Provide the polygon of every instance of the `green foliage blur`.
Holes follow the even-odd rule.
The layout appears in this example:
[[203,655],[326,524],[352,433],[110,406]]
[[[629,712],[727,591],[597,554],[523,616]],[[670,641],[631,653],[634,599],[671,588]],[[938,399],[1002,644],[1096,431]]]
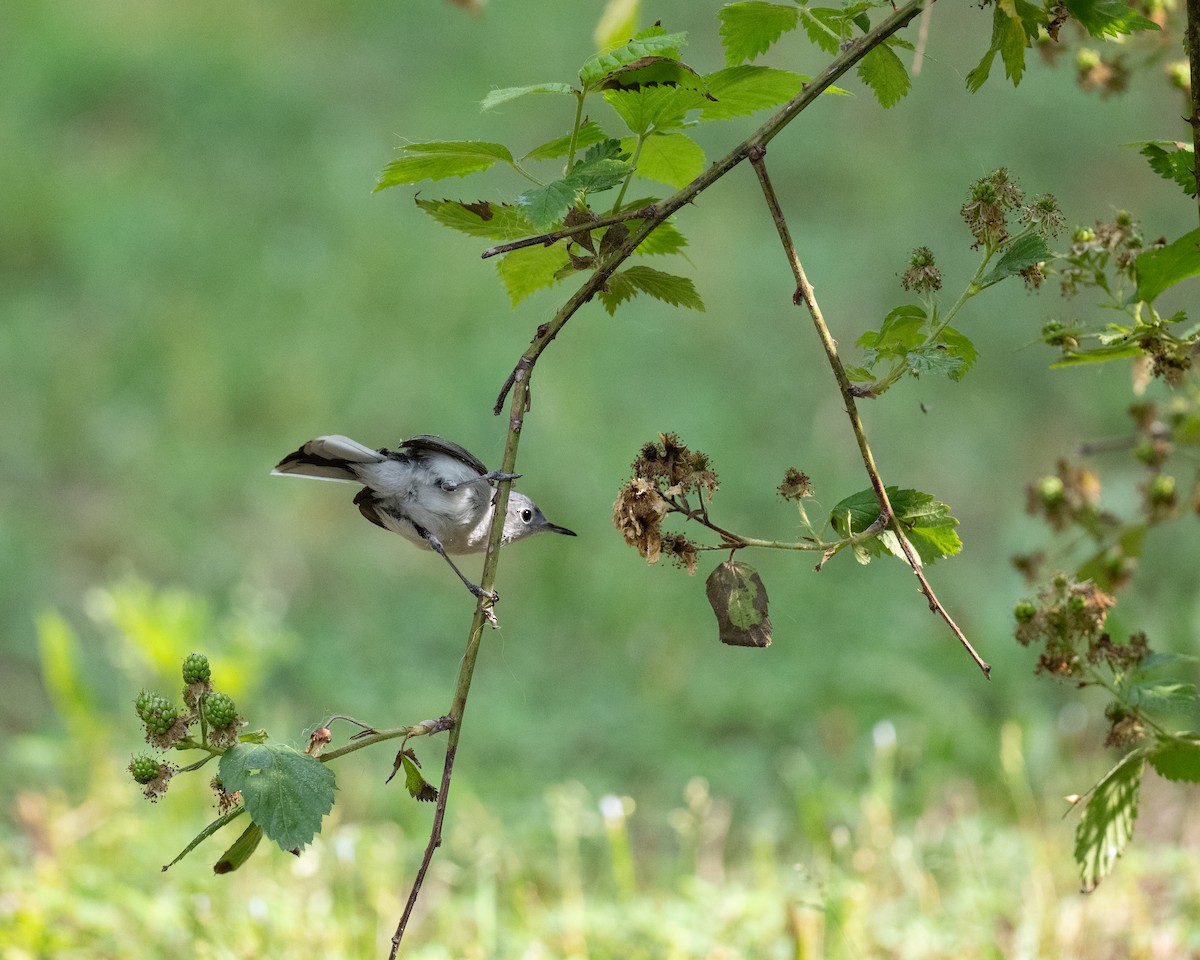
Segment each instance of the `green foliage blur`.
[[[131,704],[139,689],[174,683],[180,659],[201,649],[251,722],[294,744],[333,712],[384,728],[446,712],[472,607],[444,563],[361,521],[346,488],[269,477],[279,457],[320,433],[343,433],[380,447],[420,432],[446,435],[496,465],[505,428],[490,406],[525,344],[566,293],[544,290],[514,310],[478,243],[435,225],[401,188],[373,196],[375,178],[405,140],[481,138],[528,148],[560,133],[571,117],[543,118],[536,97],[481,114],[477,104],[492,88],[564,80],[593,49],[594,10],[537,0],[496,0],[479,16],[448,3],[131,5],[110,0],[10,0],[0,50],[0,376],[0,719],[8,742],[0,835],[27,838],[36,797],[65,812],[95,795],[159,841],[113,869],[150,876],[191,837],[165,806],[192,802],[195,829],[212,816],[201,797],[128,810],[111,798],[139,738]],[[885,481],[929,492],[952,506],[966,549],[930,572],[940,597],[994,669],[988,684],[919,597],[911,572],[897,562],[858,567],[847,554],[815,574],[809,556],[756,555],[770,597],[775,644],[766,651],[721,646],[699,576],[644,564],[611,526],[612,500],[641,444],[668,430],[713,456],[725,525],[752,536],[790,538],[800,523],[775,490],[788,466],[806,471],[825,510],[866,485],[834,383],[803,313],[791,306],[791,278],[752,175],[737,170],[681,215],[705,314],[635,299],[610,318],[597,303],[581,312],[538,365],[520,450],[521,489],[579,538],[541,538],[507,549],[500,567],[500,630],[486,636],[456,767],[456,795],[497,831],[545,832],[544,792],[558,783],[636,798],[646,852],[668,849],[667,813],[699,775],[725,804],[744,850],[762,833],[801,860],[832,824],[861,819],[857,796],[870,785],[872,731],[890,723],[897,739],[894,814],[916,816],[953,784],[969,783],[980,807],[1003,819],[1013,805],[998,752],[1006,721],[1025,730],[1032,824],[1067,836],[1059,797],[1082,790],[1111,764],[1098,747],[1105,722],[1032,678],[1033,658],[1012,641],[1010,611],[1023,586],[1007,559],[1042,536],[1024,511],[1024,486],[1078,440],[1122,431],[1130,378],[1123,368],[1054,371],[1037,334],[1048,317],[1083,308],[1015,287],[979,298],[961,325],[981,351],[968,378],[902,384],[863,412]],[[971,180],[1004,164],[1029,192],[1054,191],[1069,219],[1083,223],[1131,209],[1151,238],[1191,228],[1196,210],[1123,142],[1180,136],[1181,104],[1150,71],[1107,100],[1077,89],[1070,67],[1033,64],[1017,90],[994,80],[973,96],[963,80],[989,42],[988,15],[947,3],[934,9],[925,61],[909,98],[886,114],[859,86],[817,105],[770,145],[772,172],[826,318],[846,351],[905,297],[898,282],[913,246],[932,246],[945,276],[969,277],[974,258],[958,211]],[[1143,565],[1154,595],[1120,609],[1164,650],[1192,650],[1198,607],[1183,534],[1169,531]],[[392,783],[387,750],[339,762],[338,823],[382,821],[421,838],[429,815]],[[720,67],[715,4],[662,0],[643,13],[689,35],[688,61]],[[749,119],[702,132],[711,158],[753,128]],[[797,45],[767,61],[814,74],[824,62]],[[200,854],[159,881],[202,874],[197,890],[216,883]],[[441,766],[437,740],[417,745],[428,770]],[[421,193],[468,200],[450,180]],[[380,873],[400,885],[412,869]]]

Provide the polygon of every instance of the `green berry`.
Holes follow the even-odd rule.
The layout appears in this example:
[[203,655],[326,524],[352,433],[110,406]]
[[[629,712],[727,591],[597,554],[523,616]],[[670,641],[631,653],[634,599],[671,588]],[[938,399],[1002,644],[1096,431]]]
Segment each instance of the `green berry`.
[[139,715],[145,724],[149,734],[161,736],[167,733],[174,725],[179,715],[177,707],[166,698],[158,695],[151,695],[143,705],[139,697]]
[[205,713],[211,726],[218,729],[229,727],[237,720],[237,715],[235,703],[228,695],[221,693],[212,693],[205,698],[204,705]]
[[149,707],[157,695],[147,690],[143,690],[138,696],[135,701],[135,709],[137,716],[144,722],[147,718]]
[[211,676],[211,670],[207,657],[198,653],[190,653],[183,662],[182,672],[184,683],[189,684],[207,682]]
[[1028,623],[1033,619],[1037,612],[1037,607],[1031,602],[1027,601],[1023,601],[1016,604],[1014,608],[1014,617],[1018,623]]
[[133,758],[128,768],[134,780],[140,784],[148,784],[160,775],[160,764],[158,760],[148,755],[141,755]]

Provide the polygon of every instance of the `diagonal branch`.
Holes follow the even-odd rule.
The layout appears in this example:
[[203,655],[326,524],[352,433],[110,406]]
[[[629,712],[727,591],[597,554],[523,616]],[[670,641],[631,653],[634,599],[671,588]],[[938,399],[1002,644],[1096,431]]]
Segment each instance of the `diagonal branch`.
[[765,164],[765,147],[756,145],[750,149],[748,158],[756,174],[796,281],[795,305],[806,305],[840,390],[867,474],[880,506],[879,529],[890,528],[896,536],[907,561],[917,578],[931,610],[943,618],[957,638],[986,676],[990,678],[990,666],[977,653],[963,632],[937,598],[922,571],[919,558],[905,535],[902,525],[894,513],[873,457],[857,407],[854,392],[838,353],[836,342],[832,336],[816,301],[813,289],[806,276]]

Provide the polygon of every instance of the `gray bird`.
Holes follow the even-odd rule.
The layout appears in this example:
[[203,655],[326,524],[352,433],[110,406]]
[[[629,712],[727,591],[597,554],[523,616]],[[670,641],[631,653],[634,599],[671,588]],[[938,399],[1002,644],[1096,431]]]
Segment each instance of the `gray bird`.
[[[494,511],[492,480],[516,479],[518,475],[488,471],[481,461],[458,444],[435,436],[421,435],[402,442],[397,450],[373,450],[343,435],[318,436],[281,460],[271,473],[362,484],[354,500],[363,516],[380,527],[397,533],[419,546],[440,553],[475,597],[496,597],[467,579],[448,555],[484,552]],[[509,543],[544,531],[575,536],[573,531],[549,522],[531,498],[512,490],[507,505],[502,542]]]

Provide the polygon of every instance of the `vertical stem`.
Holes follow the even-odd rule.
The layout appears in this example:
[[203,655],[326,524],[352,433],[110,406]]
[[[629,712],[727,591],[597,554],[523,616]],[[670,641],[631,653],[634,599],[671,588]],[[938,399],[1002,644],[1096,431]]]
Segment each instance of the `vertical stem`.
[[793,242],[780,204],[765,166],[765,147],[758,143],[749,149],[747,156],[758,178],[782,244],[788,257],[797,285],[793,300],[797,306],[804,304],[809,312],[844,400],[846,408],[870,482],[880,505],[880,515],[873,526],[881,530],[890,528],[920,584],[931,611],[941,616],[986,677],[990,678],[990,666],[979,655],[949,613],[937,598],[922,571],[920,560],[893,512],[884,484],[874,461],[857,408],[852,387],[838,353],[836,344],[826,324]]
[[[1187,0],[1184,44],[1188,54],[1190,70],[1189,99],[1191,110],[1188,120],[1192,129],[1194,151],[1193,171],[1199,188],[1200,186],[1200,0]],[[1197,193],[1197,202],[1200,207],[1200,188]]]

